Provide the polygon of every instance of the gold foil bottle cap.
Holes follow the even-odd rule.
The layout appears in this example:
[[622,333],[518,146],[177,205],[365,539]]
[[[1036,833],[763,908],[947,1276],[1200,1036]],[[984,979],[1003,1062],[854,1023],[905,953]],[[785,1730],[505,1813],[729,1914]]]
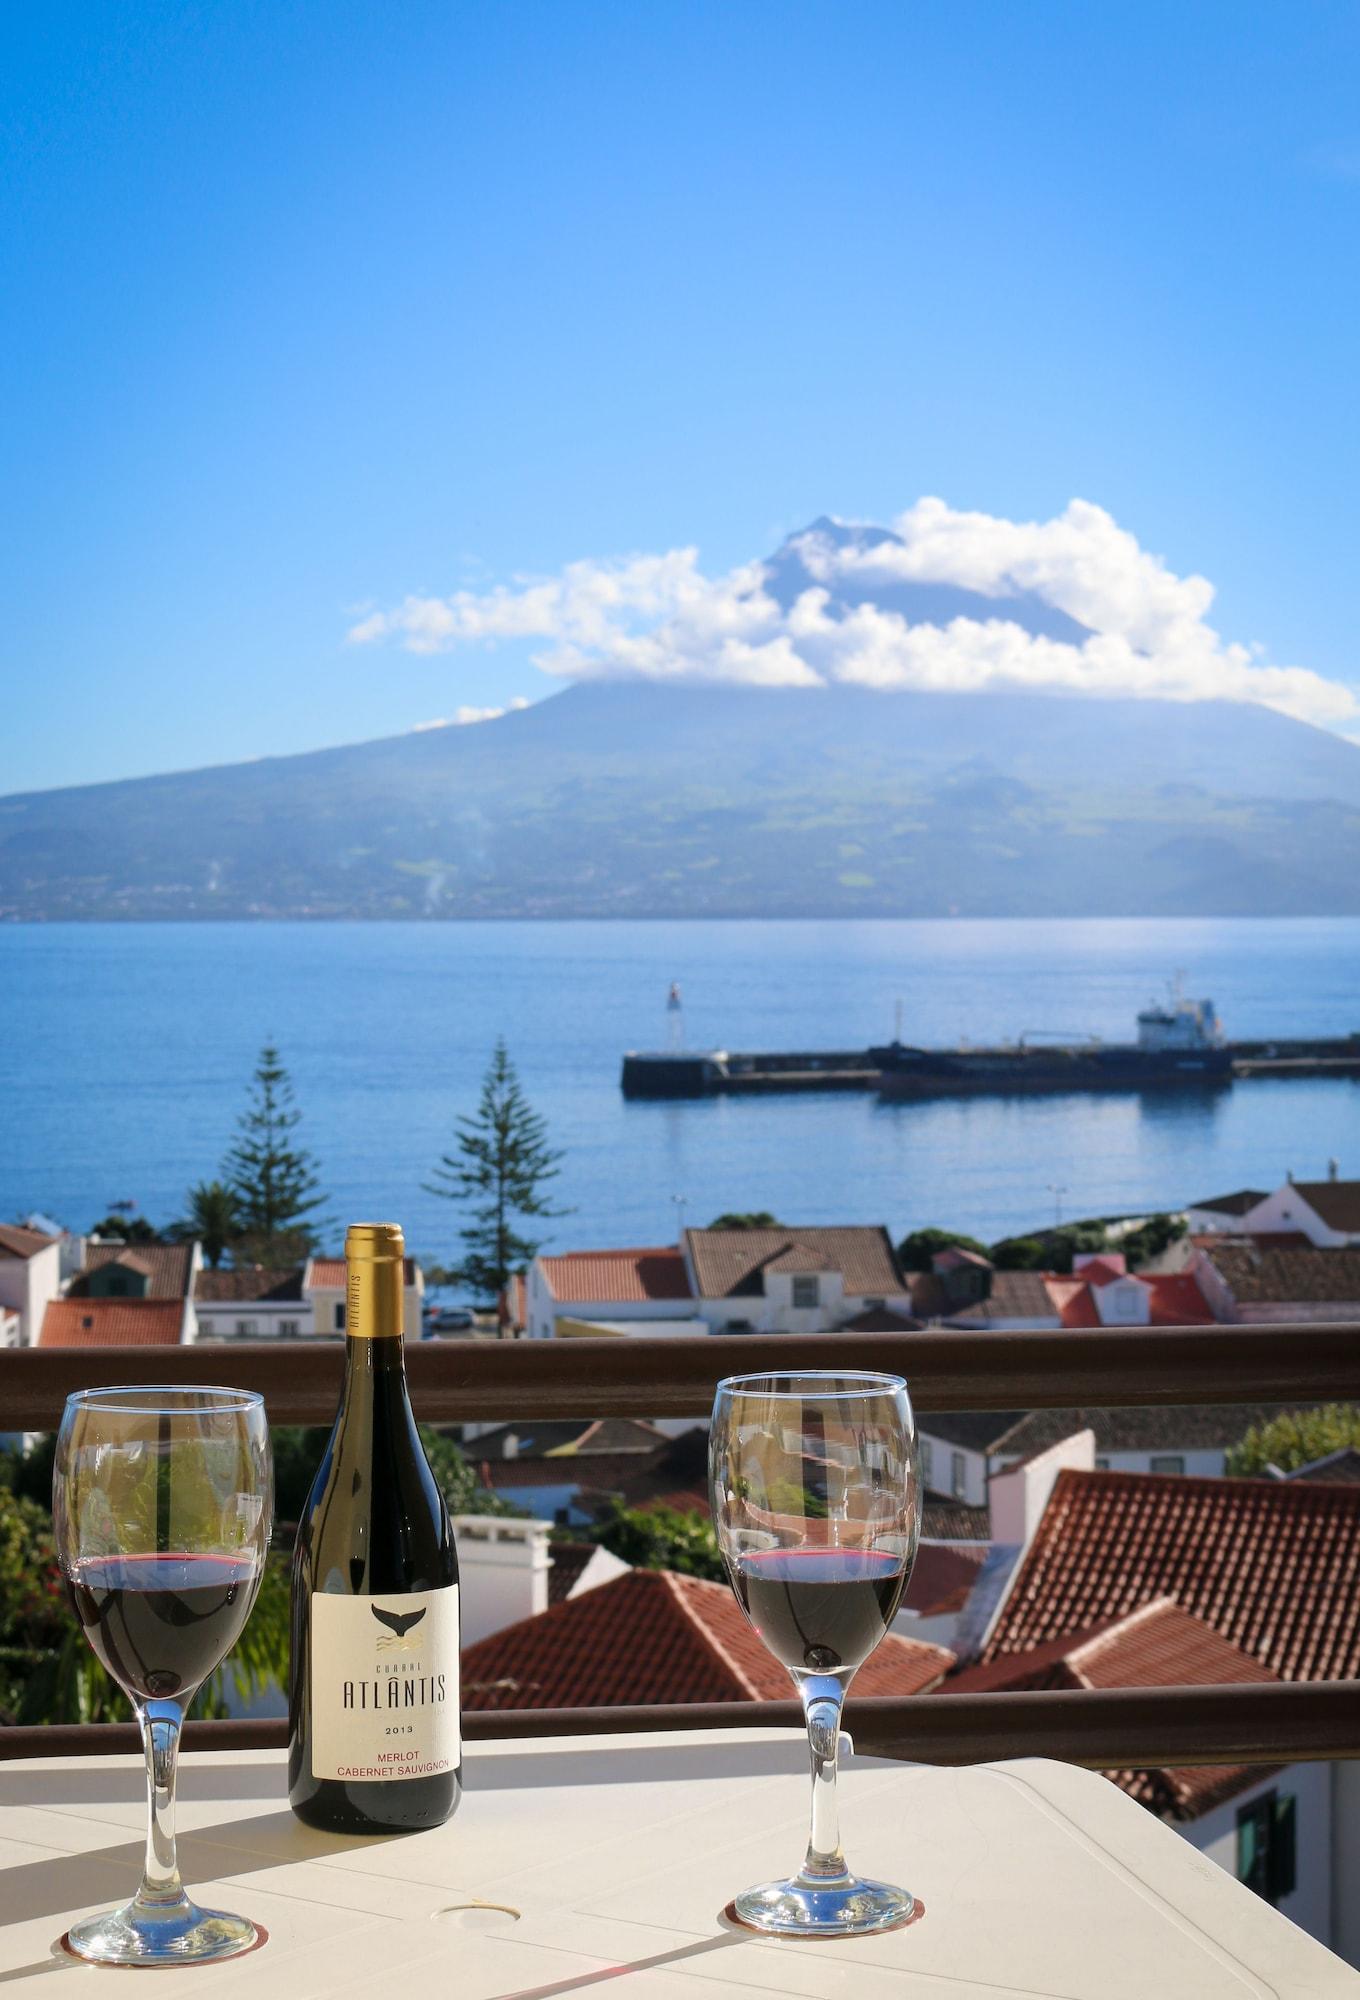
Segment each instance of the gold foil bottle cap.
[[403,1331],[404,1236],[400,1225],[389,1223],[359,1223],[348,1227],[345,1244],[347,1271],[345,1331],[350,1339],[401,1338]]
[[345,1243],[345,1255],[347,1259],[356,1258],[374,1261],[404,1258],[404,1238],[402,1226],[394,1223],[352,1223],[347,1229]]

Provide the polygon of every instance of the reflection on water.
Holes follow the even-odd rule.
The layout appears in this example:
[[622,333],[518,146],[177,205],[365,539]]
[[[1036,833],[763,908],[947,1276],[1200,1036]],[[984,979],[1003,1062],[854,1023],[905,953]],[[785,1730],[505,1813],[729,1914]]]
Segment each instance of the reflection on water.
[[890,1036],[899,999],[905,1038],[925,1045],[993,1041],[1052,1026],[1130,1041],[1136,1012],[1184,967],[1187,991],[1215,999],[1229,1037],[1344,1033],[1360,1026],[1360,920],[1276,921],[697,923],[7,926],[0,929],[0,1087],[18,1143],[0,1155],[0,1215],[39,1208],[81,1227],[129,1195],[157,1222],[179,1214],[185,1187],[217,1168],[261,1042],[275,1037],[290,1067],[335,1214],[396,1213],[422,1255],[451,1253],[458,1216],[420,1186],[474,1098],[493,1038],[503,1032],[533,1102],[568,1155],[554,1192],[577,1213],[553,1226],[559,1243],[673,1241],[682,1196],[691,1225],[729,1209],[767,1208],[788,1221],[955,1224],[987,1239],[1045,1221],[1061,1184],[1067,1213],[1131,1211],[1325,1171],[1329,1156],[1360,1175],[1360,1086],[1351,1081],[1243,1081],[1222,1092],[880,1102],[868,1094],[624,1105],[617,1072],[624,1049],[666,1045],[666,991],[681,981],[688,1045],[754,1049],[867,1046]]

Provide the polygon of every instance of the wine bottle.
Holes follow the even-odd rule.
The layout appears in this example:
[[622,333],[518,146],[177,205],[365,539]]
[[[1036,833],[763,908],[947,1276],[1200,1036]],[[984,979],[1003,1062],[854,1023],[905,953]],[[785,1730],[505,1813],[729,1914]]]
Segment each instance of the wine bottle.
[[418,1436],[403,1368],[403,1231],[393,1224],[357,1224],[346,1232],[346,1368],[338,1416],[299,1525],[293,1563],[289,1796],[294,1811],[309,1824],[340,1832],[408,1831],[438,1826],[455,1809],[461,1792],[458,1565],[447,1508]]

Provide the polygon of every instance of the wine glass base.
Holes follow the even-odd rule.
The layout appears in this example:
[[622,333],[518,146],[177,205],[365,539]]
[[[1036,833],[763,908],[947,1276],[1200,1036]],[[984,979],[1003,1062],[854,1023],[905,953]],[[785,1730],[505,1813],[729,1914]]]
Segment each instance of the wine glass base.
[[187,1900],[158,1915],[130,1904],[80,1920],[67,1931],[61,1942],[70,1953],[93,1963],[126,1966],[163,1966],[221,1961],[243,1954],[265,1941],[265,1933],[245,1918],[221,1912],[201,1909]]
[[871,1935],[903,1927],[924,1914],[924,1905],[906,1889],[848,1876],[820,1885],[802,1876],[760,1885],[738,1895],[730,1907],[734,1920],[763,1934],[808,1938]]

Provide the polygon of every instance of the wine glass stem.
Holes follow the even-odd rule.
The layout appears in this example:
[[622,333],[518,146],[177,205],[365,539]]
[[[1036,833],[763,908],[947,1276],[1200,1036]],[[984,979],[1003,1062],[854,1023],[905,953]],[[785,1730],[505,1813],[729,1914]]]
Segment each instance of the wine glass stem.
[[148,1778],[148,1828],[143,1878],[135,1900],[138,1909],[161,1916],[171,1907],[188,1904],[177,1863],[175,1827],[175,1787],[179,1744],[184,1715],[183,1704],[170,1700],[149,1700],[138,1709]]
[[841,1847],[837,1797],[838,1750],[845,1685],[833,1675],[810,1675],[798,1683],[808,1730],[811,1765],[811,1833],[801,1879],[818,1887],[849,1879],[849,1873]]

